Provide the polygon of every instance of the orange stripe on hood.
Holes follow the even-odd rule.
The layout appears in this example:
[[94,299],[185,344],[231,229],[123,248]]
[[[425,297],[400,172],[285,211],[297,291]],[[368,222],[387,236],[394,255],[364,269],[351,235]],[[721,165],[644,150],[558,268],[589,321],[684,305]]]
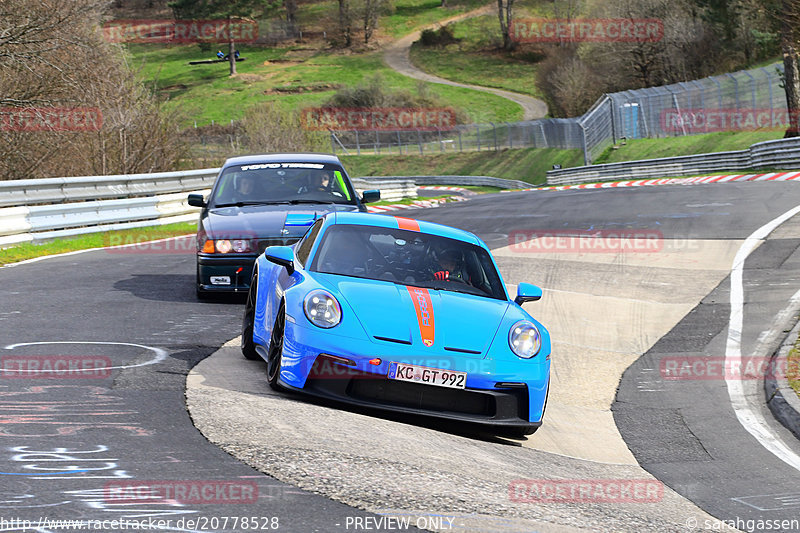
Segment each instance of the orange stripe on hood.
[[429,347],[434,344],[435,330],[434,313],[432,301],[428,289],[409,286],[406,286],[409,292],[415,308],[423,344]]
[[420,230],[419,224],[416,220],[402,217],[393,217],[397,220],[399,229],[419,232]]

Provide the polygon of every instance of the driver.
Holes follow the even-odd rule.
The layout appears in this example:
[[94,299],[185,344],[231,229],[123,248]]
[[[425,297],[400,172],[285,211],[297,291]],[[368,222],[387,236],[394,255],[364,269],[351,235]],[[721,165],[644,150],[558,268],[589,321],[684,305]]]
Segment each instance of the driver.
[[237,177],[234,185],[235,189],[239,196],[246,197],[250,195],[255,191],[256,185],[256,176],[249,174],[244,174]]
[[327,192],[327,187],[330,182],[330,174],[327,172],[313,172],[308,179],[308,185],[301,187],[298,193],[307,194],[318,192]]
[[432,274],[435,280],[456,280],[468,283],[469,279],[465,272],[463,252],[457,249],[445,249],[438,254],[439,269]]

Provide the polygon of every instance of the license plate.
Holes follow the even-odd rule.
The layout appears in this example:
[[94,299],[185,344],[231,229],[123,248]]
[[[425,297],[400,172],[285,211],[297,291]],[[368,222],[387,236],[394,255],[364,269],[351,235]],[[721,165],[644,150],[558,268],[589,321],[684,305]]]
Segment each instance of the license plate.
[[467,373],[458,371],[432,368],[395,362],[391,363],[387,377],[391,379],[410,382],[420,383],[456,389],[464,389],[466,383]]
[[211,276],[210,281],[212,285],[229,285],[231,284],[230,277],[228,276]]

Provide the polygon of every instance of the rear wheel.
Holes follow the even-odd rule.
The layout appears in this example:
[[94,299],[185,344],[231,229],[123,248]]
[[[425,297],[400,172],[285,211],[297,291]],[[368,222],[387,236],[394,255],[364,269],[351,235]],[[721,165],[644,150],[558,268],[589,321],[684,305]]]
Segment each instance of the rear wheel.
[[269,386],[275,390],[283,390],[278,381],[280,371],[284,341],[285,315],[285,309],[282,303],[276,317],[275,323],[272,330],[267,362],[267,375]]
[[261,358],[256,351],[253,336],[257,288],[257,274],[253,276],[247,298],[242,323],[242,327],[241,350],[244,357],[249,360],[260,360]]

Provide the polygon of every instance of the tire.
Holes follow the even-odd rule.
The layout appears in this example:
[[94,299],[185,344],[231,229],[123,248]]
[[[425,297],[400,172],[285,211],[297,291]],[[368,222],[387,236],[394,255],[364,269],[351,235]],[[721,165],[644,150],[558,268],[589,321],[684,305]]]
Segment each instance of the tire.
[[267,377],[269,385],[273,390],[281,390],[283,389],[278,382],[282,357],[282,353],[284,342],[285,314],[285,308],[282,302],[277,314],[275,323],[273,327],[271,336],[267,362]]
[[246,302],[242,322],[242,329],[241,350],[244,357],[249,360],[260,360],[262,359],[256,351],[253,336],[256,303],[257,287],[257,274],[255,274],[252,279]]

